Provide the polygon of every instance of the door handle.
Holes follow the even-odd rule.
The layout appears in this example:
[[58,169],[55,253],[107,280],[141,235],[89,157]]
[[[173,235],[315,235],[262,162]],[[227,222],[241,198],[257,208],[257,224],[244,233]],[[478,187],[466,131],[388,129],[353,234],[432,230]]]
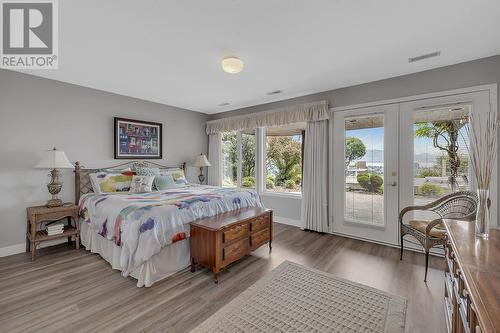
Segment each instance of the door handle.
[[391,186],[396,187],[397,186],[397,182],[395,181],[394,180],[391,184]]

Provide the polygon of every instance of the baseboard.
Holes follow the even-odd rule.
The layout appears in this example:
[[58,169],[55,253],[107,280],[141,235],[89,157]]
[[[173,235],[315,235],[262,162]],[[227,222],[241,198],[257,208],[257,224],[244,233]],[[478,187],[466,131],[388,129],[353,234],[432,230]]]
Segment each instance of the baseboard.
[[24,243],[20,243],[22,244],[17,244],[5,247],[0,248],[0,257],[3,257],[12,255],[20,253],[25,252],[26,244]]
[[[24,243],[20,243],[22,244],[17,244],[5,247],[0,248],[0,257],[4,257],[21,253],[24,253],[26,248],[26,244]],[[60,238],[62,239],[57,239],[49,241],[44,242],[38,245],[37,249],[43,248],[60,244],[67,242],[67,238]]]
[[297,220],[273,215],[273,218],[274,222],[280,223],[301,228],[303,228],[303,225],[301,220]]

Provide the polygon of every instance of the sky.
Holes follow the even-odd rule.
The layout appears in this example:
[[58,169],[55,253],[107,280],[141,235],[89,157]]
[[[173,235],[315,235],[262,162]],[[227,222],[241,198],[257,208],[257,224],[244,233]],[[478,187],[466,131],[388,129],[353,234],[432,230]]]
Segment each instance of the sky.
[[[360,129],[354,130],[350,130],[346,131],[346,137],[356,137],[362,140],[365,145],[367,150],[384,150],[384,127],[378,127],[376,128]],[[414,142],[414,154],[422,155],[426,154],[434,156],[440,156],[443,152],[437,148],[434,147],[431,139],[427,138],[423,138],[415,137]],[[460,135],[459,140],[460,145],[465,152],[465,146],[463,143],[462,135],[461,137]],[[360,159],[361,160],[370,158],[366,156]],[[461,134],[464,135],[465,131]]]

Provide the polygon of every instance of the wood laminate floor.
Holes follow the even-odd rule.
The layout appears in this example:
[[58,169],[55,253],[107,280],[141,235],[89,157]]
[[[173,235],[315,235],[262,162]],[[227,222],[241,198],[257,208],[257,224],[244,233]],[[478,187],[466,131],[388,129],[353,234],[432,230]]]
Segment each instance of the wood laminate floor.
[[443,259],[435,257],[431,258],[427,285],[423,282],[424,258],[422,254],[405,251],[403,262],[399,261],[399,249],[336,236],[303,231],[295,227],[276,224],[272,255],[265,246],[221,272],[218,285],[214,284],[210,273],[202,268],[193,273],[186,269],[148,288],[137,288],[134,278],[124,278],[97,254],[92,254],[84,249],[75,250],[67,245],[60,245],[40,250],[36,261],[31,263],[29,253],[0,258],[0,332],[133,332],[144,331],[167,332],[188,332],[268,272],[280,264],[285,259],[324,271],[383,290],[407,297],[408,303],[405,332],[444,333],[443,297],[444,290],[443,269]]

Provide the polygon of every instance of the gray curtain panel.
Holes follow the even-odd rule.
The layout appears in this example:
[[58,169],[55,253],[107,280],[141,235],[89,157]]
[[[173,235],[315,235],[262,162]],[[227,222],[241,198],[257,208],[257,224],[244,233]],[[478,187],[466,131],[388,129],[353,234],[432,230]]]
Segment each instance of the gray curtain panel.
[[305,136],[303,178],[302,200],[301,215],[303,224],[306,229],[322,232],[329,232],[328,211],[328,120],[320,120],[322,121],[307,122]]

